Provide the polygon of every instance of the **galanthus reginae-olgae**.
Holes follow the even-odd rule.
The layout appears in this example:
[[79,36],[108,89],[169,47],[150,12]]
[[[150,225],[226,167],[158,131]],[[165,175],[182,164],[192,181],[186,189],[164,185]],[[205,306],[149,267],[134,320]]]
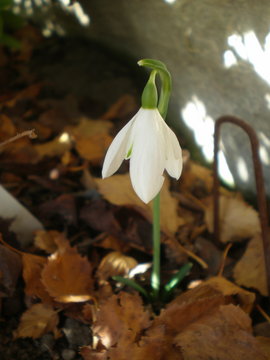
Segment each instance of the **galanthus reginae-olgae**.
[[139,111],[134,116],[115,137],[108,150],[103,164],[102,175],[103,178],[109,177],[117,171],[124,159],[130,159],[130,174],[132,185],[137,195],[146,203],[152,200],[160,191],[164,181],[164,169],[171,176],[176,179],[180,177],[182,169],[182,154],[180,145],[174,133],[167,125],[161,116],[157,108],[147,108],[141,107]]

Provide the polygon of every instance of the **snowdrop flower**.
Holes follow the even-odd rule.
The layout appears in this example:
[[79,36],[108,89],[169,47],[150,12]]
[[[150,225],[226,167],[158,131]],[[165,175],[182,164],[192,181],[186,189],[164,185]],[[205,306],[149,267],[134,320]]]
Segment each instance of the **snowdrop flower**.
[[130,175],[133,188],[142,201],[147,203],[153,199],[160,191],[164,181],[164,169],[175,179],[179,179],[182,169],[182,152],[178,141],[174,133],[167,125],[161,116],[157,108],[144,108],[142,107],[135,115],[122,129],[114,139],[109,148],[106,155],[103,166],[102,173],[103,178],[109,177],[117,171],[124,159],[130,159]]

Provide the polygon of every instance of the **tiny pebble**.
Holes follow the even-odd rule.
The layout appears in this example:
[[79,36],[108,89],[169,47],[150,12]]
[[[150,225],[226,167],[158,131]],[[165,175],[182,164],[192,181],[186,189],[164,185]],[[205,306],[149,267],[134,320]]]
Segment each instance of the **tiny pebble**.
[[64,349],[62,352],[62,356],[63,360],[73,360],[75,357],[76,356],[76,352],[74,350],[70,349]]

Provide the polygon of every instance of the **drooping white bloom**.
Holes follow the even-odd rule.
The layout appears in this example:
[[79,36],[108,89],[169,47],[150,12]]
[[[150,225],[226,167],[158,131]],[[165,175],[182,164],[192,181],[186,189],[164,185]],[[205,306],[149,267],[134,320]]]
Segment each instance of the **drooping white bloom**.
[[173,177],[177,179],[180,177],[182,169],[182,152],[178,141],[174,133],[167,125],[159,113],[158,109],[148,109],[140,108],[133,118],[126,124],[116,136],[108,149],[104,162],[102,172],[102,177],[105,178],[110,176],[116,172],[124,159],[130,159],[130,174],[132,185],[137,195],[146,203],[153,199],[159,192],[164,182],[164,178],[163,174],[165,169]]

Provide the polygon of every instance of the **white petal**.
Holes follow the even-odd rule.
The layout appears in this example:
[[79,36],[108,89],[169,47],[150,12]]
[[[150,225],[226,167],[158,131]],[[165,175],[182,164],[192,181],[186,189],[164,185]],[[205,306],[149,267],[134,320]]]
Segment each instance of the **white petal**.
[[163,127],[165,136],[166,148],[166,160],[165,167],[170,176],[178,180],[180,176],[182,171],[182,151],[180,145],[176,136],[173,131],[169,128],[165,122],[164,121]]
[[153,109],[141,109],[142,111],[135,121],[132,130],[133,145],[132,154],[130,162],[130,174],[133,187],[138,196],[146,203],[153,199],[158,193],[163,185],[164,179],[163,174],[165,163],[165,140],[160,119],[163,120],[157,110]]
[[102,177],[105,178],[110,176],[117,171],[125,157],[132,144],[131,142],[130,135],[133,123],[138,113],[120,130],[120,131],[115,137],[107,151],[104,161],[102,171]]

